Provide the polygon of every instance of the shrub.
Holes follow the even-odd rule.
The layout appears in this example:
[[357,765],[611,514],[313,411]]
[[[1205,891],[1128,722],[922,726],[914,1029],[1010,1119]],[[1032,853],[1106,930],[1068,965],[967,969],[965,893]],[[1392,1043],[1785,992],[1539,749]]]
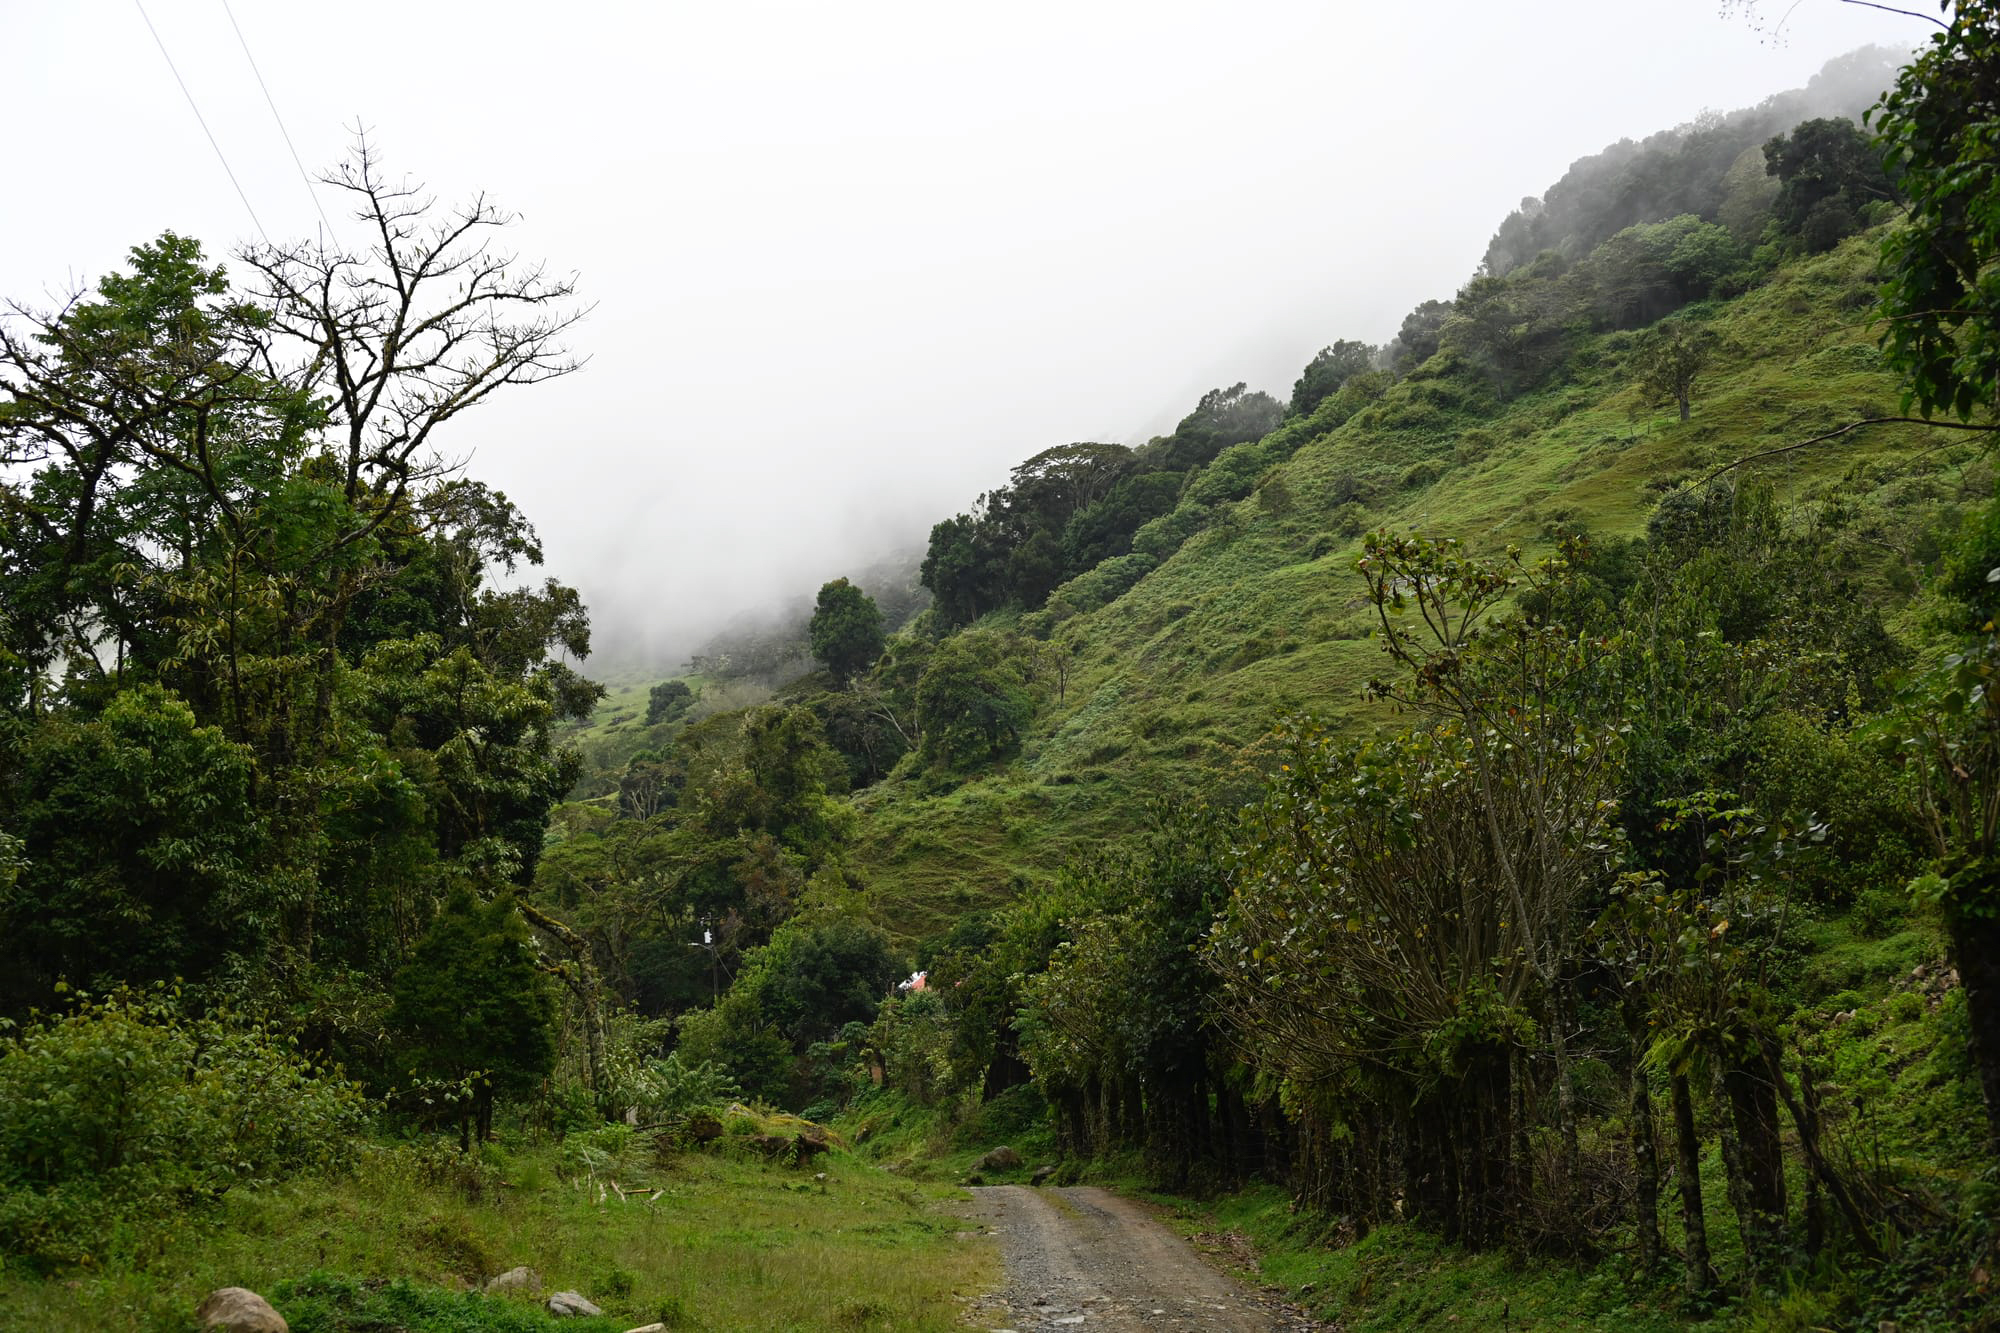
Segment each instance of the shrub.
[[1367,529],[1368,511],[1361,503],[1351,501],[1335,509],[1329,519],[1329,525],[1333,532],[1342,537],[1354,537]]
[[1406,489],[1411,489],[1432,484],[1443,474],[1443,466],[1434,460],[1423,460],[1414,464],[1404,472],[1401,478],[1401,485]]
[[157,989],[82,1001],[68,1014],[37,1017],[0,1045],[0,1252],[16,1252],[41,1267],[80,1259],[123,1217],[151,1213],[220,1195],[232,1185],[269,1180],[330,1163],[364,1123],[369,1108],[357,1087],[338,1074],[316,1067],[270,1027],[223,1013],[195,1020],[179,1013],[172,995]]
[[617,1106],[635,1109],[643,1120],[656,1123],[681,1121],[691,1112],[737,1099],[742,1094],[725,1070],[709,1061],[684,1061],[679,1051],[610,1071],[614,1080],[612,1096]]

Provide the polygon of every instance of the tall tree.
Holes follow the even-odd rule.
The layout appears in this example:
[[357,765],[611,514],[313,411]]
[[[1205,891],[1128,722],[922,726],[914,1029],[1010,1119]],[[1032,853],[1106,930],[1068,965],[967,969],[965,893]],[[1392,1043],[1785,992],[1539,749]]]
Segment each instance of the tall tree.
[[1325,399],[1335,393],[1352,377],[1369,369],[1378,350],[1374,345],[1343,339],[1321,349],[1303,370],[1293,389],[1288,409],[1291,416],[1308,415]]
[[447,903],[395,979],[389,1026],[401,1036],[412,1073],[450,1085],[463,1148],[489,1135],[496,1098],[528,1093],[554,1066],[553,998],[521,914],[509,895],[481,905],[468,891],[459,891]]
[[1718,341],[1713,333],[1677,319],[1665,321],[1649,331],[1636,343],[1634,357],[1638,370],[1638,389],[1649,402],[1672,401],[1677,405],[1681,422],[1690,419],[1693,387],[1697,379],[1710,363]]
[[[94,973],[225,975],[244,988],[264,963],[305,1001],[321,962],[386,978],[403,958],[450,884],[470,881],[487,893],[531,873],[547,811],[576,777],[551,725],[587,713],[599,692],[572,664],[589,650],[588,619],[577,592],[552,581],[496,589],[491,578],[542,558],[532,527],[505,496],[464,478],[441,451],[457,418],[503,389],[575,369],[560,341],[576,319],[569,282],[514,263],[492,239],[509,218],[482,199],[447,216],[413,186],[389,184],[365,142],[333,180],[350,197],[375,244],[356,254],[323,246],[257,247],[242,254],[243,283],[173,233],[132,250],[129,267],[51,311],[14,307],[0,327],[0,683],[0,824],[31,827],[30,864],[66,864],[73,885],[124,883],[129,908],[151,893],[129,861],[184,868],[182,887],[239,879],[258,893],[202,889],[166,915],[188,926],[180,960],[115,958]],[[151,795],[85,830],[34,813],[108,798],[139,769],[119,755],[151,750]],[[192,928],[216,913],[235,928]]]
[[873,599],[843,576],[823,585],[818,594],[815,612],[809,624],[809,637],[813,653],[839,681],[847,682],[868,668],[881,656],[885,643],[882,616]]
[[1852,121],[1832,116],[1804,121],[1787,134],[1775,136],[1764,147],[1768,173],[1781,183],[1772,207],[1774,216],[1784,229],[1799,235],[1809,253],[1821,253],[1862,228],[1866,205],[1894,197],[1877,148]]

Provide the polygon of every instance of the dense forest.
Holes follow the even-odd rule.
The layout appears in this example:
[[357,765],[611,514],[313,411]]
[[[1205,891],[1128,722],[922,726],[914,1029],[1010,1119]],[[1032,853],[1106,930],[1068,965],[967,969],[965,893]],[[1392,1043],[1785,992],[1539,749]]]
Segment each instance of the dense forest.
[[[1914,61],[1872,50],[1832,63],[1807,89],[1604,150],[1506,217],[1462,288],[1417,306],[1386,341],[1332,340],[1281,394],[1222,385],[1144,445],[1080,441],[1042,449],[930,532],[921,554],[829,579],[812,600],[723,633],[680,672],[605,689],[582,675],[591,626],[577,592],[548,578],[529,517],[456,463],[471,408],[573,371],[574,283],[504,252],[489,204],[448,211],[387,177],[365,141],[334,176],[380,244],[250,246],[227,265],[165,232],[92,290],[0,323],[0,1273],[27,1285],[157,1262],[176,1227],[249,1191],[350,1170],[363,1149],[491,1193],[507,1142],[557,1143],[587,1181],[643,1127],[665,1156],[752,1136],[807,1159],[835,1136],[906,1170],[956,1173],[1000,1135],[1046,1146],[1064,1178],[1125,1172],[1187,1197],[1281,1190],[1286,1244],[1362,1255],[1378,1234],[1591,1280],[1593,1309],[1774,1327],[2000,1328],[1994,1159],[2000,1124],[2000,504],[1989,436],[2000,399],[1994,151],[2000,12],[1959,4]],[[1394,1299],[1363,1278],[1317,1299],[1358,1328]]]

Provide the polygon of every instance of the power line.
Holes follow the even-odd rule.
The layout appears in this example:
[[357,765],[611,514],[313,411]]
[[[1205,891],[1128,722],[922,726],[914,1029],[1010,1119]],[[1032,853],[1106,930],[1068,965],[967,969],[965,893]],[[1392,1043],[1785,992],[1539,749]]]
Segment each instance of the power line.
[[266,245],[272,245],[269,237],[235,174],[173,61],[144,7],[141,0],[133,0],[169,67],[230,180]]
[[329,235],[338,246],[337,232],[324,211],[310,175],[306,171],[243,33],[227,0],[222,0],[222,5],[237,36],[255,77],[301,177]]

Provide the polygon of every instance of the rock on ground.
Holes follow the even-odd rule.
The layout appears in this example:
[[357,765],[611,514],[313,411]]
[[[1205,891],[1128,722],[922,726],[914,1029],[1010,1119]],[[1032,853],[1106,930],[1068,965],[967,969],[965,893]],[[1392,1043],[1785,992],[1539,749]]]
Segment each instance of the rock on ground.
[[542,1283],[537,1273],[525,1266],[518,1266],[498,1275],[485,1284],[484,1290],[489,1293],[499,1294],[520,1292],[530,1294],[538,1294]]
[[1018,1168],[1023,1164],[1023,1160],[1018,1152],[1009,1146],[1000,1146],[990,1151],[980,1158],[973,1168],[977,1171],[1005,1170]]
[[562,1291],[551,1296],[545,1305],[551,1315],[558,1317],[585,1316],[598,1316],[602,1314],[602,1310],[576,1291]]
[[239,1287],[227,1287],[212,1292],[197,1306],[196,1317],[204,1333],[289,1333],[288,1324],[267,1301],[255,1292]]

